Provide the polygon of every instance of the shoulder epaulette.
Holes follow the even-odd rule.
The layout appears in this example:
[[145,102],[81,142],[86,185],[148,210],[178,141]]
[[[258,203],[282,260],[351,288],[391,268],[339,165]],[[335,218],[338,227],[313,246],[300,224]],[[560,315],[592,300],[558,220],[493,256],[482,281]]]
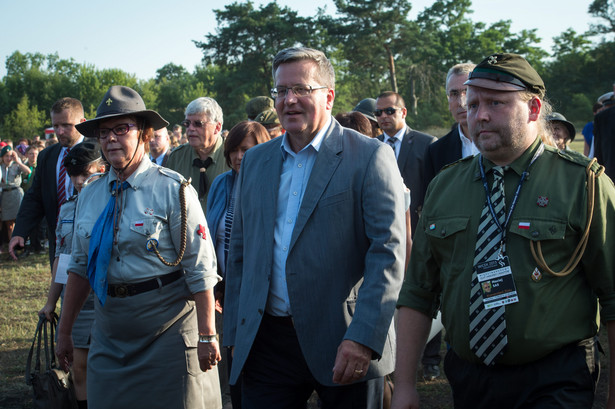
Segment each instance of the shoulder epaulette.
[[453,162],[442,167],[442,170],[447,169],[454,166],[458,165],[460,163],[466,162],[471,160],[475,157],[473,155],[469,155],[465,157],[457,160],[458,161]]
[[179,173],[168,168],[159,166],[158,165],[157,169],[160,173],[178,182],[179,183],[183,183],[186,179]]

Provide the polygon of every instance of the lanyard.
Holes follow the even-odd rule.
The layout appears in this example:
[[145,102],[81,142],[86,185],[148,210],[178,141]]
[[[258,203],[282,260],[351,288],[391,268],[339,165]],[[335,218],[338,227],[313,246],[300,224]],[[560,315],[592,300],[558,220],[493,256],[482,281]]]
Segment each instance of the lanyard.
[[499,258],[505,254],[505,247],[506,231],[510,221],[511,216],[517,203],[522,186],[528,174],[528,170],[537,159],[541,156],[544,151],[544,144],[541,142],[540,146],[537,150],[527,167],[522,174],[520,178],[508,212],[505,219],[504,225],[501,224],[496,214],[491,198],[491,194],[485,173],[482,154],[480,155],[479,162],[479,166],[481,177],[486,194],[487,204],[493,219],[501,234],[501,241]]

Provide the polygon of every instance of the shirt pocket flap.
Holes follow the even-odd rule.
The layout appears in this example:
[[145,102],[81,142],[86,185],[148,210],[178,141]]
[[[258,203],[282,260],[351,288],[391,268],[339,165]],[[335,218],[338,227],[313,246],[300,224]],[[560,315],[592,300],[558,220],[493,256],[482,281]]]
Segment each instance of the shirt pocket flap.
[[79,223],[81,224],[77,224],[75,232],[78,236],[88,239],[91,237],[92,232],[94,225],[92,224],[85,224]]
[[532,241],[553,240],[564,239],[566,230],[566,222],[562,220],[549,219],[512,218],[511,225],[509,231],[522,237]]
[[133,220],[130,225],[130,229],[135,232],[141,235],[148,236],[158,236],[158,234],[162,228],[161,222],[152,218],[147,219]]
[[436,238],[444,239],[462,231],[466,230],[469,222],[469,217],[447,217],[429,220],[425,229],[426,235]]

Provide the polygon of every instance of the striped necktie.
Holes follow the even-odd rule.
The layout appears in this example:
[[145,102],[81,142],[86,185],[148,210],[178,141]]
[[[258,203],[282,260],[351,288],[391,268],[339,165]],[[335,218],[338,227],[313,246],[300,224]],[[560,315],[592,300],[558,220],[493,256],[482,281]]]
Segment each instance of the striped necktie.
[[66,148],[63,153],[60,165],[58,177],[57,192],[57,213],[59,213],[60,208],[62,204],[66,201],[66,169],[64,165],[64,160],[71,148]]
[[[470,316],[470,346],[473,352],[487,365],[491,365],[503,352],[507,342],[505,315],[505,306],[488,309],[484,307],[481,285],[478,279],[476,265],[484,261],[496,259],[500,251],[501,237],[501,232],[494,220],[486,201],[481,215],[478,230],[471,287],[469,312]],[[505,204],[503,175],[505,169],[496,165],[493,169],[493,183],[491,191],[491,199],[494,211],[502,227],[505,222]]]
[[386,142],[393,150],[395,153],[395,145],[397,141],[397,138],[395,137],[389,137]]

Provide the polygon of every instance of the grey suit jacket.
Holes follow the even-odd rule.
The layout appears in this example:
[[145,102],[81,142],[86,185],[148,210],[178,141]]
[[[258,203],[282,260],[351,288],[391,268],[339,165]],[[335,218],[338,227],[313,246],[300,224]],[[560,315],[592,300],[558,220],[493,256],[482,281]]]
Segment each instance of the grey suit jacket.
[[[295,328],[304,356],[314,377],[323,385],[332,385],[332,372],[338,347],[342,340],[349,339],[370,347],[374,354],[366,379],[387,374],[393,370],[394,336],[392,318],[402,279],[405,250],[404,203],[402,181],[390,147],[341,126],[334,119],[319,150],[300,208],[292,236],[286,266],[286,279]],[[239,179],[240,192],[235,211],[227,273],[224,321],[224,345],[235,347],[230,383],[235,383],[248,356],[265,310],[272,272],[276,205],[282,164],[281,137],[249,150],[243,159]]]
[[[420,212],[423,204],[425,187],[429,182],[425,180],[424,169],[424,163],[427,153],[427,147],[438,139],[427,134],[413,130],[408,126],[406,126],[406,132],[403,138],[397,163],[404,182],[411,192],[411,206],[410,204],[411,217],[412,235],[414,235]],[[384,135],[382,134],[377,137],[380,141],[384,141]]]

